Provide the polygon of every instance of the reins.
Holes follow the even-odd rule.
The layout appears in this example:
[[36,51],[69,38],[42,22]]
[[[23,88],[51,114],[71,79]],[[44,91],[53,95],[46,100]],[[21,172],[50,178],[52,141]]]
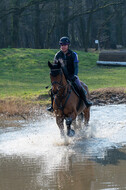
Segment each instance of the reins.
[[[72,89],[68,89],[70,90],[67,89],[67,92],[66,95],[59,96],[57,95],[58,94],[54,95],[54,99],[55,103],[56,104],[58,109],[62,110],[63,113],[65,107],[67,103],[69,98],[70,98],[70,95],[72,91]],[[56,100],[57,98],[60,102],[60,106],[57,102]],[[65,102],[63,103],[65,104],[62,104],[62,100],[65,99],[66,98]],[[68,85],[68,84],[67,83],[67,85]]]

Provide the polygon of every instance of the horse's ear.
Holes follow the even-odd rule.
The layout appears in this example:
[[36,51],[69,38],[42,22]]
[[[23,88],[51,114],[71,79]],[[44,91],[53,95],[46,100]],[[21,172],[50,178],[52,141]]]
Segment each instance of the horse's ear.
[[58,61],[57,65],[59,69],[61,68],[61,64],[59,60]]
[[48,61],[48,65],[51,70],[52,67],[52,63],[51,65],[50,61]]

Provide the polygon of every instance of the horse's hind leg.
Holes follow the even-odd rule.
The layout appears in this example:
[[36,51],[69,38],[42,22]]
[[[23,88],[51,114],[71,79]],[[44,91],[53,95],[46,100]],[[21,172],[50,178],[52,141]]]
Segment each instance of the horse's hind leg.
[[82,112],[78,115],[78,118],[82,123],[84,119],[84,116]]
[[84,124],[87,125],[89,121],[90,117],[90,108],[86,108],[83,110],[84,116]]
[[82,125],[84,120],[84,115],[82,111],[78,116],[77,118],[76,129],[80,129],[84,126]]

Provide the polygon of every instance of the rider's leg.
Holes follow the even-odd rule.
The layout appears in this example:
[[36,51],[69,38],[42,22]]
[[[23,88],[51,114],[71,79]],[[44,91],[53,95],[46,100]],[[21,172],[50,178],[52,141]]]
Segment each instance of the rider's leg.
[[85,104],[87,108],[91,106],[92,106],[92,101],[91,103],[88,99],[87,101],[85,90],[82,86],[80,90],[80,95]]
[[51,104],[47,109],[47,111],[53,112],[53,98],[54,100],[53,96],[52,91],[51,89],[51,96],[50,94],[51,98]]
[[82,85],[78,77],[76,76],[75,75],[74,83],[75,85],[78,89],[79,94],[82,99],[84,102],[87,108],[91,106],[92,104],[92,102],[88,101],[86,97],[87,92],[86,91]]

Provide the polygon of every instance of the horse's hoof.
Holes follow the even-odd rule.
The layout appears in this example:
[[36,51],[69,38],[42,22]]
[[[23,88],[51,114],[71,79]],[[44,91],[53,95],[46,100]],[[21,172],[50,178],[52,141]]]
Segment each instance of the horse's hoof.
[[67,134],[69,137],[73,137],[75,135],[75,131],[73,129],[69,129],[71,130],[68,130]]

